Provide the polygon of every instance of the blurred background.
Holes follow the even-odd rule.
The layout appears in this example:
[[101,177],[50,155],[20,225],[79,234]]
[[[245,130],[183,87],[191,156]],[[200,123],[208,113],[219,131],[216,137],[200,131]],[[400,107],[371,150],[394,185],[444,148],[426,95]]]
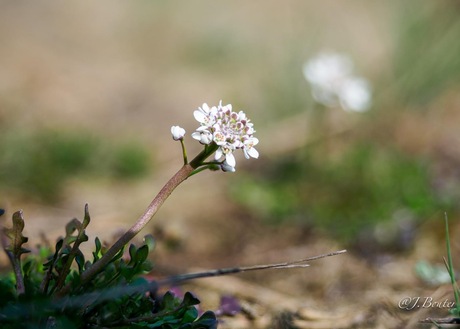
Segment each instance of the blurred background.
[[[89,202],[92,220],[88,234],[108,239],[131,225],[163,185],[182,164],[180,146],[170,137],[170,126],[179,124],[190,134],[197,126],[192,111],[202,104],[232,103],[235,110],[244,110],[254,123],[261,158],[249,161],[239,154],[236,173],[205,172],[188,180],[171,196],[144,234],[153,233],[158,241],[156,264],[166,272],[183,271],[191,267],[215,267],[271,261],[347,248],[353,253],[348,259],[323,261],[333,264],[326,277],[314,271],[292,272],[298,276],[295,294],[299,284],[332,299],[344,292],[336,287],[365,287],[364,279],[337,272],[353,256],[362,274],[361,261],[379,268],[400,258],[408,261],[410,274],[417,260],[440,261],[444,251],[444,212],[448,213],[455,234],[460,192],[460,94],[460,5],[455,0],[423,1],[286,1],[119,2],[1,2],[0,9],[0,204],[7,212],[3,220],[19,209],[24,209],[27,236],[34,242],[44,233],[51,240],[63,233],[65,223],[74,217],[82,218],[84,203]],[[363,89],[352,89],[348,95],[363,106],[347,107],[340,91],[332,90],[326,97],[307,73],[324,54],[336,54]],[[190,158],[202,148],[189,136],[185,139]],[[257,280],[267,274],[254,274]]]

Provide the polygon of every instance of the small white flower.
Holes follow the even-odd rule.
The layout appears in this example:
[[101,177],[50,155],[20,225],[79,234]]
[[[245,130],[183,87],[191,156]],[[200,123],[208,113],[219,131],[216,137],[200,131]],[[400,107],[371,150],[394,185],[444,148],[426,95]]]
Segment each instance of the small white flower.
[[246,158],[256,158],[260,155],[254,147],[260,141],[252,135],[256,132],[255,131],[252,124],[243,111],[234,112],[231,104],[223,105],[221,100],[218,106],[209,107],[206,103],[194,111],[194,117],[201,124],[192,135],[193,138],[206,145],[213,143],[218,146],[215,155],[215,161],[222,161],[221,166],[222,170],[227,171],[235,171],[236,160],[233,152],[238,149],[242,149]]
[[206,126],[200,126],[191,136],[202,144],[206,145],[211,143],[213,139],[212,133],[208,131]]
[[214,142],[218,145],[225,145],[226,143],[226,137],[222,132],[218,131],[216,131],[215,133],[214,131],[213,138]]
[[254,158],[258,158],[259,154],[259,153],[254,147],[254,145],[257,145],[259,141],[257,138],[253,137],[243,142],[245,143],[244,144],[243,149],[246,159],[249,159],[250,157]]
[[371,104],[371,92],[369,83],[364,79],[353,75],[353,64],[349,58],[343,55],[332,53],[322,53],[304,64],[303,69],[303,73],[306,80],[310,83],[312,90],[312,96],[317,102],[330,107],[341,106],[344,110],[362,112],[368,110]]
[[223,157],[225,157],[225,162],[229,165],[233,167],[235,167],[236,164],[236,160],[233,154],[234,148],[230,145],[224,145],[220,147],[219,147],[215,153],[215,160],[219,160]]
[[210,125],[214,124],[214,119],[212,115],[210,115],[212,111],[213,112],[217,111],[216,107],[209,108],[209,107],[205,102],[201,107],[194,111],[194,116],[196,120],[202,124],[206,125]]
[[179,126],[172,126],[171,129],[172,136],[175,141],[177,141],[183,139],[184,136],[186,131],[182,128]]

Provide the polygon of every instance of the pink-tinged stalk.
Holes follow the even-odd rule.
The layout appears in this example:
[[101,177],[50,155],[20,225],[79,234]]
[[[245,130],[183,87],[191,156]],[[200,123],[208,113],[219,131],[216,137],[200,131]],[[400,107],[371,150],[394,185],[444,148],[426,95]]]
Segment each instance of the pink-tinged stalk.
[[[105,267],[119,251],[135,237],[147,224],[152,218],[177,186],[185,180],[187,179],[194,169],[190,164],[185,164],[163,187],[149,205],[144,213],[139,218],[134,225],[119,238],[102,257],[88,268],[81,276],[81,285],[85,284],[89,281]],[[70,286],[68,285],[61,290],[58,295],[63,296],[70,290]]]
[[[123,247],[127,244],[146,226],[166,200],[178,185],[187,179],[193,172],[197,168],[217,149],[217,145],[209,145],[190,162],[185,164],[163,187],[149,205],[144,213],[139,218],[134,225],[117,240],[102,257],[88,268],[81,276],[81,286],[88,282],[104,268]],[[59,291],[57,295],[61,297],[70,291],[71,287],[69,284]]]

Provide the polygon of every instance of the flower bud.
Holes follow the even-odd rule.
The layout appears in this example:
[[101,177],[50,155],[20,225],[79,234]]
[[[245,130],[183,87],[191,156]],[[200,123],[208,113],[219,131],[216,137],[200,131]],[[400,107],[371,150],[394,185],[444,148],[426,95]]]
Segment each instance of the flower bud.
[[236,168],[235,167],[230,165],[225,161],[220,165],[222,171],[227,172],[235,172],[236,170]]
[[184,129],[179,126],[172,126],[171,129],[172,136],[175,141],[182,140],[185,134],[185,129]]

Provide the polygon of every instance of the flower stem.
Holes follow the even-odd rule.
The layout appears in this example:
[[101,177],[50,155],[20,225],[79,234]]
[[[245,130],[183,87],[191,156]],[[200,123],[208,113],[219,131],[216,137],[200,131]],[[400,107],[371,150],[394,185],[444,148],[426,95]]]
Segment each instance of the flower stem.
[[195,169],[204,164],[204,161],[220,147],[214,143],[211,144],[207,145],[206,144],[204,150],[197,155],[190,163],[191,166]]
[[[193,172],[196,169],[203,164],[203,162],[219,147],[216,145],[210,145],[195,157],[190,163],[186,163],[163,187],[149,205],[145,211],[131,228],[120,237],[107,251],[102,257],[88,268],[81,276],[81,285],[85,285],[101,271],[105,268],[105,267],[122,248],[132,240],[147,224],[152,218],[177,186],[188,178]],[[58,292],[58,296],[62,296],[69,292],[71,288],[70,283]]]
[[[149,205],[145,211],[131,228],[122,235],[107,251],[102,257],[88,268],[81,276],[81,286],[87,283],[105,267],[120,250],[134,238],[146,225],[153,217],[175,188],[181,183],[188,178],[190,174],[194,169],[191,165],[186,164],[168,181]],[[71,288],[69,284],[60,291],[58,295],[62,296],[69,292]]]
[[184,164],[184,165],[188,164],[187,154],[183,138],[180,141],[182,149]]

